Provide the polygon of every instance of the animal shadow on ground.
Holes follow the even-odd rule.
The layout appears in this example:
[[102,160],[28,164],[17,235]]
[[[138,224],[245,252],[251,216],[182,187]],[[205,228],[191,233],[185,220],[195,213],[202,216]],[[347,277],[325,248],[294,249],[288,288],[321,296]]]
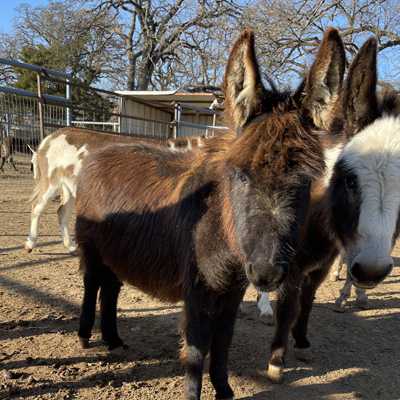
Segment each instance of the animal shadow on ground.
[[[400,396],[397,383],[399,362],[396,352],[400,345],[400,336],[398,332],[400,317],[398,313],[390,312],[391,308],[400,308],[400,299],[370,299],[370,307],[374,309],[384,309],[389,312],[384,315],[363,317],[362,313],[352,312],[337,314],[332,311],[332,304],[316,303],[310,325],[310,337],[316,358],[310,365],[295,360],[292,354],[288,354],[285,381],[282,385],[271,385],[264,374],[269,345],[274,328],[258,317],[258,312],[253,302],[244,302],[244,311],[238,315],[234,340],[231,350],[230,371],[233,380],[239,379],[253,386],[255,395],[236,398],[257,400],[266,399],[324,399],[334,395],[341,399],[353,398],[394,400]],[[135,382],[166,378],[174,379],[184,374],[178,359],[179,338],[178,331],[180,306],[165,306],[146,309],[127,308],[120,310],[124,315],[119,321],[121,335],[131,347],[122,355],[109,354],[102,348],[100,340],[94,342],[89,350],[82,352],[77,349],[71,357],[42,357],[18,360],[3,360],[0,369],[13,371],[31,366],[47,366],[55,371],[72,371],[68,379],[61,382],[40,382],[32,387],[19,389],[17,398],[56,394],[61,389],[77,390],[101,385],[119,388],[126,382]],[[22,323],[17,322],[0,324],[0,340],[59,332],[64,335],[75,337],[78,321],[77,306],[58,299],[58,306],[71,316],[61,319],[55,317]],[[108,365],[108,369],[94,372],[84,367],[94,363]],[[307,384],[307,379],[319,375],[318,383]],[[331,377],[338,373],[337,379],[326,382],[324,376]],[[150,314],[159,311],[170,313],[159,315]],[[137,313],[141,313],[132,317],[128,313]],[[95,339],[99,337],[97,327]],[[35,289],[31,289],[31,297]],[[42,302],[42,294],[38,294]]]
[[[287,359],[285,382],[281,385],[273,385],[266,379],[265,370],[273,329],[265,320],[260,319],[254,302],[244,302],[244,311],[239,313],[230,356],[230,372],[237,398],[258,400],[346,399],[354,398],[393,400],[400,398],[398,383],[398,374],[400,363],[397,351],[400,347],[400,315],[397,311],[400,307],[400,299],[396,291],[381,292],[376,290],[373,297],[369,300],[370,310],[378,310],[374,313],[351,308],[344,314],[333,313],[333,304],[317,300],[310,321],[309,337],[313,347],[314,361],[308,365],[296,360],[290,350]],[[180,305],[168,305],[141,307],[126,305],[120,309],[119,327],[121,335],[131,347],[122,355],[109,354],[101,344],[97,327],[93,345],[87,352],[80,350],[76,338],[80,306],[63,296],[48,292],[45,288],[32,287],[27,282],[15,281],[11,277],[2,275],[0,279],[0,287],[12,290],[22,297],[54,310],[47,316],[36,319],[0,322],[0,341],[28,341],[42,335],[60,335],[62,342],[51,356],[22,357],[18,355],[0,354],[0,370],[26,371],[29,367],[45,367],[57,374],[67,370],[68,374],[61,382],[41,380],[30,387],[18,387],[16,398],[23,398],[54,395],[62,389],[77,390],[111,385],[114,389],[121,389],[125,382],[138,383],[166,378],[174,380],[181,379],[183,371],[178,360]],[[18,263],[1,269],[9,270],[29,268],[39,270],[42,263],[50,262],[50,257],[38,261]],[[400,275],[397,267],[386,284],[390,285]],[[255,393],[251,396],[240,396],[241,385],[249,393]],[[97,368],[86,367],[91,364],[104,366]]]

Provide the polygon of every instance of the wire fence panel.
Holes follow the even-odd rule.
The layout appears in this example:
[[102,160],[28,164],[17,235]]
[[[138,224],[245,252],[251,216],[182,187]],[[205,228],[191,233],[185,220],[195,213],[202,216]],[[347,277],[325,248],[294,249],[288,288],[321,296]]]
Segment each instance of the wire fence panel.
[[[13,148],[14,152],[22,155],[28,155],[30,152],[28,145],[36,149],[40,142],[40,133],[38,103],[38,99],[20,96],[13,94],[6,94],[2,93],[0,96],[0,134],[3,141],[5,137],[13,137]],[[66,114],[64,106],[45,104],[43,108],[43,114],[45,131],[45,135],[50,134],[60,127],[66,126]]]
[[162,121],[149,120],[134,118],[128,118],[124,117],[126,118],[123,131],[121,133],[133,136],[143,137],[147,137],[155,139],[166,140],[170,137],[171,125],[170,123]]
[[[197,107],[182,106],[178,103],[174,103],[175,114],[166,112],[157,114],[153,112],[141,115],[136,112],[129,115],[120,113],[123,108],[123,97],[118,93],[89,87],[77,81],[73,81],[70,75],[60,71],[54,71],[38,66],[21,63],[15,60],[0,59],[0,64],[4,64],[33,71],[36,75],[36,83],[37,93],[14,87],[0,86],[0,140],[1,160],[5,159],[5,164],[0,173],[0,177],[4,178],[4,173],[14,175],[14,165],[19,166],[19,170],[30,171],[31,149],[37,149],[42,139],[62,127],[69,126],[124,135],[165,142],[170,138],[189,136],[201,136],[205,137],[214,136],[216,116],[214,111]],[[65,96],[60,94],[60,89],[54,94],[45,93],[56,83],[58,88],[65,86]],[[195,121],[183,121],[182,116],[185,110],[196,114]],[[138,105],[145,104],[147,110],[151,109],[156,112],[157,107],[150,103],[145,103],[139,99],[135,99]],[[207,125],[207,121],[199,119],[200,112],[204,112],[213,121],[213,125]]]

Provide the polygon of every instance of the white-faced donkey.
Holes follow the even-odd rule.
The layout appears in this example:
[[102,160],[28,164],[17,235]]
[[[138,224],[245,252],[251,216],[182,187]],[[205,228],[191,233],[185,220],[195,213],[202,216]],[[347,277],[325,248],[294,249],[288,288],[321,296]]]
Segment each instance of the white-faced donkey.
[[399,214],[400,206],[400,100],[397,93],[387,91],[378,96],[376,85],[377,81],[376,58],[376,41],[372,39],[367,44],[365,51],[365,69],[357,71],[350,70],[351,79],[358,82],[359,90],[357,95],[360,99],[355,108],[345,104],[347,115],[357,123],[349,128],[348,134],[354,134],[343,149],[335,165],[330,187],[330,198],[332,210],[332,221],[334,229],[343,247],[344,259],[347,265],[347,280],[335,304],[339,310],[343,308],[350,294],[352,284],[356,286],[357,303],[364,308],[368,304],[365,289],[375,288],[391,271],[394,264],[391,253],[400,230]]

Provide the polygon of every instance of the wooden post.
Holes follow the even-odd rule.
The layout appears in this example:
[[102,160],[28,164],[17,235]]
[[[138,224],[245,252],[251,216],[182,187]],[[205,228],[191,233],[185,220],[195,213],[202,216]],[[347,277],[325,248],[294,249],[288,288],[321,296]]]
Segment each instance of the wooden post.
[[37,82],[38,102],[39,119],[40,137],[40,141],[43,141],[44,137],[44,127],[43,108],[43,100],[41,86],[41,78],[40,73],[37,73]]
[[173,139],[175,139],[179,136],[179,132],[180,114],[180,105],[177,103],[175,103],[174,106],[174,124],[173,135]]
[[215,136],[215,128],[214,128],[216,125],[216,112],[214,109],[213,120],[213,126],[212,135],[211,135],[212,137]]
[[[71,81],[69,77],[67,78],[66,79],[66,99],[68,102],[68,106],[72,99],[71,92]],[[66,124],[67,126],[71,126],[72,117],[71,113],[71,109],[69,106],[66,109]]]

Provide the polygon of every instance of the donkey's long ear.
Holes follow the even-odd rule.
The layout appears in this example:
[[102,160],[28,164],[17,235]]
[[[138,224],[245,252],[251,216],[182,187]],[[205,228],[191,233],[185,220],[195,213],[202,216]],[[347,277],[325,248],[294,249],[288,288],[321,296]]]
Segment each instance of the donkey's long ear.
[[365,42],[352,62],[348,75],[345,86],[343,102],[344,111],[348,127],[347,131],[349,135],[353,135],[375,120],[378,114],[378,105],[376,89],[377,83],[377,42],[375,38],[370,38]]
[[338,100],[341,93],[344,75],[346,61],[344,47],[338,31],[333,28],[328,28],[325,33],[317,54],[316,58],[301,89],[303,94],[302,103],[303,107],[312,119],[315,125],[320,128],[329,129],[331,123],[335,117],[335,113],[338,107]]
[[246,29],[236,41],[230,54],[225,74],[224,85],[225,102],[224,105],[226,122],[233,128],[237,130],[244,126],[250,120],[262,110],[262,104],[266,92],[262,83],[255,53],[254,34],[250,29]]

